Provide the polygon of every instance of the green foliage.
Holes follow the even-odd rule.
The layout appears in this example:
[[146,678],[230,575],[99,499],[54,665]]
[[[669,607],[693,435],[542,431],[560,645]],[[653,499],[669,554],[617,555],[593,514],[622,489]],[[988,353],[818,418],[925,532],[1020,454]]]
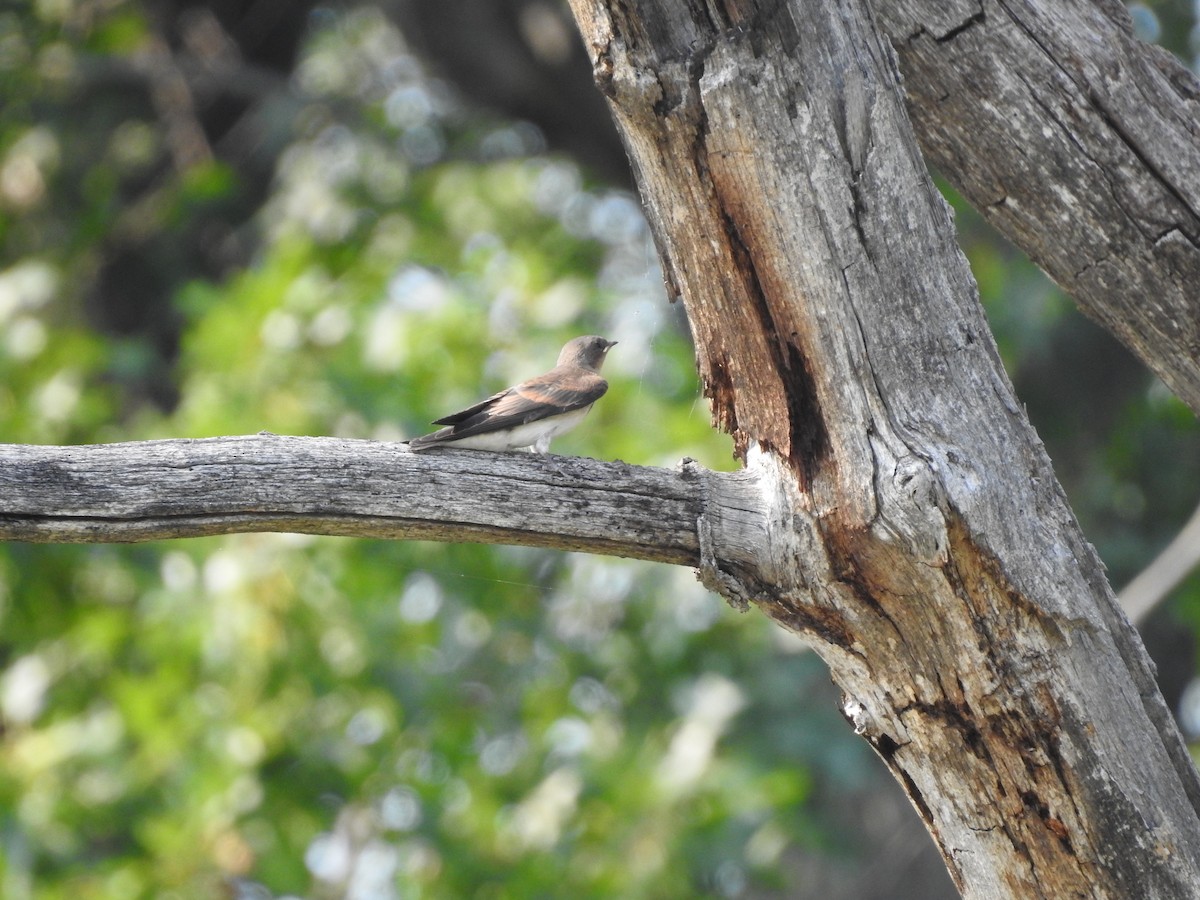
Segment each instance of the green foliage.
[[[0,548],[0,897],[68,898],[259,896],[255,890],[315,897],[684,897],[787,891],[786,857],[798,849],[847,853],[813,798],[822,785],[849,792],[866,783],[870,757],[825,704],[800,704],[797,685],[822,694],[826,679],[818,662],[757,616],[736,617],[681,569],[524,549],[251,535],[132,547],[8,546]],[[612,390],[555,451],[666,466],[685,456],[731,469],[730,442],[710,429],[681,312],[663,301],[644,224],[629,197],[588,187],[573,164],[539,155],[519,128],[479,126],[417,72],[395,33],[372,12],[342,14],[314,33],[296,76],[296,130],[256,226],[261,235],[253,265],[222,278],[196,279],[163,301],[181,330],[170,376],[178,401],[165,411],[147,399],[155,362],[143,335],[103,336],[85,323],[93,276],[113,233],[152,231],[188,241],[194,216],[238,193],[240,173],[208,160],[166,177],[166,131],[143,96],[83,87],[83,64],[120,67],[145,49],[151,32],[138,5],[117,2],[83,12],[67,1],[0,15],[0,72],[7,100],[0,121],[0,422],[6,442],[66,443],[272,431],[392,439],[423,432],[432,418],[551,365],[564,339],[593,331],[620,340],[606,367]],[[1082,475],[1067,482],[1085,515],[1121,523],[1110,539],[1130,568],[1188,507],[1196,472],[1195,422],[1144,382],[1121,395],[1106,432],[1078,451]],[[1077,319],[1033,271],[967,225],[965,235],[1013,377],[1055,352],[1057,331]],[[346,106],[362,112],[351,128],[329,111]]]
[[[742,849],[759,836],[756,868],[768,871],[781,847],[816,828],[805,817],[810,774],[787,753],[788,730],[740,737],[745,750],[725,755],[720,743],[734,717],[772,701],[748,682],[751,644],[780,663],[765,623],[728,614],[683,571],[546,552],[260,535],[131,548],[7,546],[2,556],[5,677],[0,684],[5,822],[0,838],[4,897],[216,896],[231,879],[246,878],[278,893],[337,896],[351,877],[387,885],[359,896],[673,895],[714,892],[721,879],[745,878]],[[320,119],[297,135],[262,218],[265,236],[256,264],[221,283],[193,281],[174,300],[183,333],[174,372],[179,403],[166,415],[120,391],[147,370],[136,343],[107,341],[77,321],[85,289],[78,267],[120,217],[121,169],[156,154],[157,131],[114,125],[105,161],[85,164],[66,153],[73,125],[57,122],[47,135],[81,192],[62,184],[77,215],[68,226],[51,186],[31,214],[70,232],[69,253],[19,254],[0,280],[6,326],[2,420],[8,440],[58,442],[269,431],[393,438],[422,431],[433,417],[551,364],[565,338],[594,330],[622,341],[610,362],[611,393],[561,451],[671,465],[685,454],[731,468],[730,443],[709,428],[681,318],[661,303],[645,228],[629,198],[586,190],[571,164],[537,157],[418,165],[393,152],[398,128],[381,115],[359,133]],[[229,191],[232,174],[207,163],[187,171],[158,200],[163,228],[183,227],[193,208]],[[77,38],[80,52],[119,54],[138,49],[141,21],[124,6]],[[334,33],[319,34],[307,71],[383,27],[351,18]],[[423,88],[417,80],[390,85],[380,101]],[[813,665],[786,653],[782,665]]]

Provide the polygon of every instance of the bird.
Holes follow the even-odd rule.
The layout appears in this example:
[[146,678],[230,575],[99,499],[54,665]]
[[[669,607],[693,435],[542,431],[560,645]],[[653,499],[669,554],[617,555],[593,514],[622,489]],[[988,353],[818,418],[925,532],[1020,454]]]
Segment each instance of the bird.
[[525,448],[534,453],[547,454],[551,439],[577,426],[608,388],[608,382],[598,374],[608,352],[617,343],[595,335],[576,337],[563,346],[554,369],[499,392],[475,405],[435,420],[433,424],[446,426],[437,431],[411,439],[407,444],[412,452],[420,452],[440,446],[496,451],[507,451]]

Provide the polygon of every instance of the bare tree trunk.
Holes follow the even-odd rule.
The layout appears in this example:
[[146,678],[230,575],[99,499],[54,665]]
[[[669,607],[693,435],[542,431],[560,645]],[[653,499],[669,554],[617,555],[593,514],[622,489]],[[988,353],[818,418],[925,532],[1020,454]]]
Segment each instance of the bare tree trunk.
[[[700,566],[703,579],[737,605],[752,603],[807,638],[829,664],[849,719],[880,754],[923,817],[962,893],[974,897],[1200,897],[1200,783],[1156,687],[1140,641],[1120,612],[1001,368],[945,207],[927,176],[905,115],[891,48],[879,35],[864,0],[745,2],[725,8],[651,0],[571,0],[599,79],[629,149],[671,285],[687,304],[706,390],[748,467],[736,476],[716,476],[686,464],[677,474],[606,464],[449,451],[423,459],[394,448],[299,442],[268,436],[105,448],[5,448],[0,454],[0,527],[8,538],[100,541],[264,529],[510,541],[627,554]],[[473,487],[472,503],[441,507],[463,494],[463,478]],[[427,497],[442,518],[407,502],[410,496]]]
[[844,711],[900,780],[939,846],[958,887],[967,897],[1187,897],[1200,895],[1200,792],[1192,765],[1157,691],[1140,641],[1120,612],[1001,368],[946,209],[927,176],[906,117],[891,52],[862,0],[694,6],[654,1],[572,0],[573,9],[634,165],[671,288],[684,298],[695,337],[701,374],[718,423],[729,431],[760,481],[772,531],[753,566],[723,564],[723,531],[701,532],[706,579],[733,600],[750,601],[809,639],[845,692]]
[[1113,0],[954,0],[875,0],[880,22],[898,52],[914,126],[928,160],[1002,233],[1022,249],[1091,315],[1121,340],[1198,414],[1200,403],[1200,82],[1168,52],[1135,39],[1125,6]]

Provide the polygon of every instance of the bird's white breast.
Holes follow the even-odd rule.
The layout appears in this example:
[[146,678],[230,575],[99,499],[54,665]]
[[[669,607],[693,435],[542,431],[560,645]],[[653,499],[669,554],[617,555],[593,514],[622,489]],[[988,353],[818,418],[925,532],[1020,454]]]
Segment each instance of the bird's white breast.
[[585,418],[591,407],[591,405],[562,415],[539,420],[517,426],[509,430],[480,434],[447,442],[449,446],[490,451],[508,451],[541,444],[538,448],[539,452],[545,452],[551,439],[574,428]]

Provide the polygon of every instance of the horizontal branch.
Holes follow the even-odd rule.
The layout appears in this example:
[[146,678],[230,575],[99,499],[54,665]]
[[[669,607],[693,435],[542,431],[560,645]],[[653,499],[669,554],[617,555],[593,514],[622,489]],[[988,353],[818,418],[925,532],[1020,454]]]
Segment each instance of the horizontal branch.
[[675,471],[581,458],[449,450],[413,455],[405,445],[358,440],[263,435],[165,440],[69,447],[0,444],[0,539],[39,542],[107,543],[157,540],[240,532],[278,531],[379,538],[517,544],[588,552],[696,566],[701,556],[697,526],[709,496],[746,481],[741,473],[715,474],[686,461]]

